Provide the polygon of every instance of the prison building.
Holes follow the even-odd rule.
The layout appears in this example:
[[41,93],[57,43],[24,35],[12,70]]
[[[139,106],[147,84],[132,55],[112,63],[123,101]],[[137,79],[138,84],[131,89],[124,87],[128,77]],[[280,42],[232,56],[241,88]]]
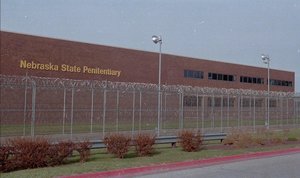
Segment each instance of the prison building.
[[[8,75],[21,75],[60,78],[91,80],[102,80],[116,82],[129,82],[158,84],[158,53],[114,47],[78,42],[49,38],[33,36],[1,31],[1,74]],[[162,54],[162,64],[161,85],[179,85],[218,88],[223,88],[261,90],[267,90],[267,69],[262,67],[256,67],[215,61],[202,59],[198,59],[168,54]],[[294,72],[270,69],[270,90],[282,92],[294,92],[295,88],[295,76]]]

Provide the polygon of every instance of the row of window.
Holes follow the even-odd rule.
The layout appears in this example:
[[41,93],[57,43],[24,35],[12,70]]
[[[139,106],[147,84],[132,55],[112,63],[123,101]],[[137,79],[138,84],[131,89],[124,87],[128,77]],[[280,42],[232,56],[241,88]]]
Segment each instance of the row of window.
[[289,81],[280,80],[270,79],[270,84],[272,85],[283,86],[287,86],[292,87],[293,86],[293,82]]
[[[207,100],[207,106],[210,107],[223,107],[234,107],[235,103],[234,105],[236,99],[234,98],[223,98],[223,99],[220,97],[208,97]],[[184,98],[183,105],[189,107],[201,107],[202,105],[203,100],[202,102],[203,97],[199,96],[184,96]],[[244,98],[240,100],[240,106],[243,107],[261,107],[265,106],[265,101],[267,100],[261,99],[256,99],[254,104],[254,100],[252,98],[252,100],[248,98]],[[277,103],[276,99],[270,99],[270,107],[277,107]]]
[[204,77],[204,72],[200,71],[188,70],[184,70],[184,77],[189,78],[194,78],[203,79]]
[[[231,81],[236,81],[236,79],[234,75],[224,74],[217,73],[213,73],[209,72],[208,75],[208,79],[211,80]],[[264,84],[264,78],[257,77],[241,76],[240,77],[240,82],[243,83],[263,84]],[[204,73],[203,71],[189,70],[184,70],[184,77],[187,78],[204,79]],[[283,86],[287,86],[291,87],[293,86],[293,82],[292,81],[288,81],[280,80],[270,79],[270,84],[272,85]]]
[[213,73],[208,73],[208,79],[212,80],[216,80],[231,81],[235,81],[235,77],[232,75],[223,74]]
[[[232,75],[223,74],[213,73],[208,73],[208,79],[213,80],[217,80],[230,81],[234,81],[235,79],[236,78]],[[184,70],[184,77],[189,78],[203,79],[204,77],[204,73],[203,71],[189,70]]]
[[249,83],[260,84],[264,84],[264,79],[263,78],[255,77],[241,76],[240,78],[240,82],[245,83]]

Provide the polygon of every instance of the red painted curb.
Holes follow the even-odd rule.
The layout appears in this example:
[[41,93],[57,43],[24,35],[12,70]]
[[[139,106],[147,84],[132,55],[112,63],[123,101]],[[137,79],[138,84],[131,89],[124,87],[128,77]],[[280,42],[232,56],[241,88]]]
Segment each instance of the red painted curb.
[[120,176],[123,177],[133,175],[142,174],[146,174],[163,171],[169,171],[187,168],[194,167],[202,167],[211,165],[215,165],[225,163],[244,160],[251,159],[263,158],[281,155],[288,154],[296,153],[300,153],[300,148],[291,148],[289,149],[279,150],[264,152],[259,152],[243,154],[228,156],[220,157],[189,161],[171,163],[152,165],[154,166],[149,166],[129,168],[101,172],[91,173],[86,173],[77,175],[63,176],[59,178],[91,178],[112,177]]

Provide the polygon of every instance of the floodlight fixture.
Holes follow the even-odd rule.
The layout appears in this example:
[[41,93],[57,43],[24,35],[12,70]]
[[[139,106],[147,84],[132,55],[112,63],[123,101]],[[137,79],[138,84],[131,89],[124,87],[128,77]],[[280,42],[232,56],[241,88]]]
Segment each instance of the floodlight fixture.
[[264,63],[267,64],[269,63],[270,59],[268,55],[262,54],[261,57]]
[[152,38],[152,40],[155,44],[160,43],[161,45],[162,41],[162,37],[160,36],[153,35]]

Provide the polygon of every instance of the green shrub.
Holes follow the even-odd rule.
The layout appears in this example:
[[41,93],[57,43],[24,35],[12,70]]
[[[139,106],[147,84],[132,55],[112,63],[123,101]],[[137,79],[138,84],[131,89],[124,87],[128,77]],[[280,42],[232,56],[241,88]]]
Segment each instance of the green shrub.
[[155,136],[152,136],[148,134],[140,134],[136,136],[134,142],[136,152],[138,155],[139,156],[144,156],[151,155],[154,149],[153,146],[155,143]]
[[107,151],[112,154],[113,154],[119,158],[124,158],[125,154],[128,152],[130,144],[131,139],[128,137],[124,135],[120,134],[112,134],[112,135],[105,137],[104,142],[107,148]]
[[201,132],[194,133],[193,131],[185,130],[179,133],[180,144],[184,151],[191,152],[197,151],[201,149],[200,148],[202,144],[202,137],[200,133]]

